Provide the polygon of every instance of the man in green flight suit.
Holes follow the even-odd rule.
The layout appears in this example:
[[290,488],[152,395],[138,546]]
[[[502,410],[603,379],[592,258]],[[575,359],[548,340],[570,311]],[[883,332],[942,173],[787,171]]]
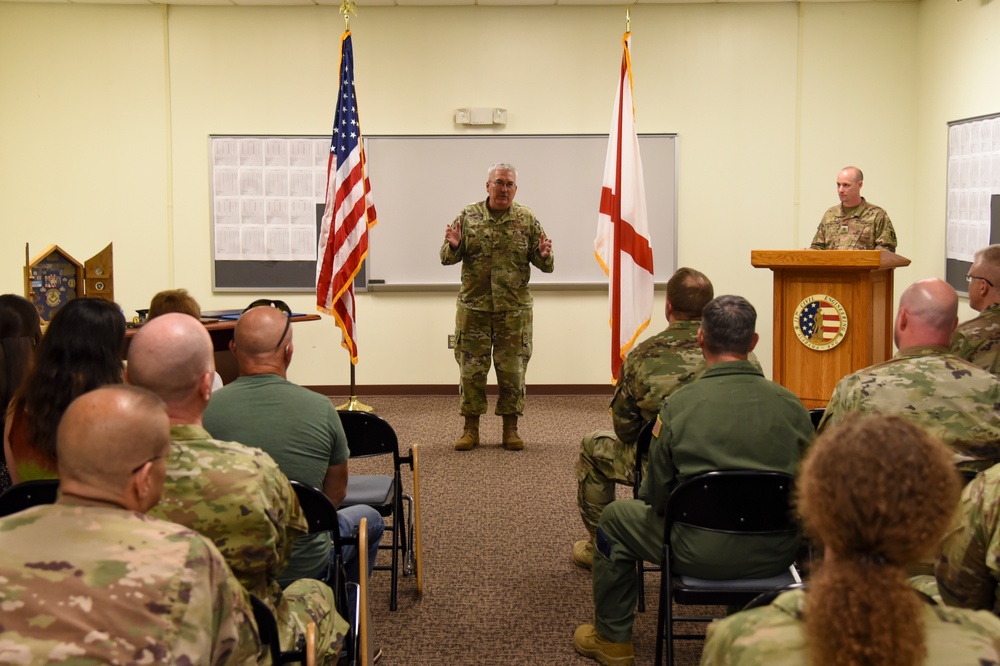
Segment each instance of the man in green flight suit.
[[898,243],[891,221],[885,210],[866,201],[860,193],[863,183],[863,175],[860,169],[850,165],[840,171],[837,178],[837,190],[841,203],[828,209],[823,216],[811,244],[810,249],[831,250],[862,250],[883,249],[894,252]]
[[967,275],[969,306],[982,314],[973,319],[960,324],[952,336],[950,349],[952,353],[996,375],[1000,375],[1000,286],[1000,244],[994,244],[981,249],[975,254],[973,263]]
[[[637,595],[635,561],[661,562],[667,497],[678,483],[694,475],[716,470],[769,470],[794,474],[813,433],[808,411],[794,394],[766,378],[747,358],[759,339],[755,331],[756,313],[752,305],[740,296],[719,296],[705,306],[697,339],[708,368],[699,379],[681,388],[666,399],[653,428],[648,471],[637,499],[614,500],[600,516],[593,562],[594,625],[582,624],[574,633],[575,650],[602,663],[629,666],[633,663],[632,629]],[[675,526],[671,536],[675,572],[707,579],[766,577],[780,573],[794,560],[799,542],[798,535],[761,536],[731,535]]]
[[513,201],[517,186],[517,172],[511,164],[501,162],[490,167],[486,184],[487,200],[467,205],[447,228],[439,256],[444,266],[462,262],[462,282],[457,304],[455,354],[460,370],[460,413],[465,419],[463,435],[455,443],[455,450],[470,450],[479,443],[479,418],[486,410],[486,384],[491,358],[496,370],[499,393],[496,411],[503,419],[503,447],[512,450],[524,449],[525,444],[517,432],[517,417],[524,412],[524,373],[532,351],[532,299],[528,287],[531,264],[546,273],[553,272],[554,260],[551,243],[531,209]]

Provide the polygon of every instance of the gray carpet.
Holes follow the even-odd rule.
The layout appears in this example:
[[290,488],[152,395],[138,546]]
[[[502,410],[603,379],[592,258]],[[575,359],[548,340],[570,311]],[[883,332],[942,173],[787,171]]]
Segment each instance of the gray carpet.
[[[417,597],[414,577],[400,577],[398,612],[389,612],[389,572],[374,572],[371,595],[373,643],[384,650],[384,665],[497,664],[595,664],[575,653],[571,634],[580,623],[592,622],[593,607],[590,573],[573,565],[570,555],[572,543],[586,535],[576,508],[576,484],[573,469],[582,435],[594,429],[609,428],[608,397],[528,397],[519,430],[528,447],[519,453],[500,448],[501,419],[490,412],[482,418],[481,446],[470,452],[453,452],[452,444],[462,430],[455,397],[360,397],[395,428],[403,449],[419,444],[424,595]],[[646,583],[649,611],[637,615],[634,636],[637,664],[653,664],[658,574],[650,574]],[[678,643],[676,664],[697,665],[701,650],[701,641]],[[351,462],[353,473],[378,471],[380,462],[365,460]],[[404,487],[411,488],[412,478],[404,471]],[[388,562],[388,553],[381,553],[380,562]],[[621,497],[631,490],[620,488]]]

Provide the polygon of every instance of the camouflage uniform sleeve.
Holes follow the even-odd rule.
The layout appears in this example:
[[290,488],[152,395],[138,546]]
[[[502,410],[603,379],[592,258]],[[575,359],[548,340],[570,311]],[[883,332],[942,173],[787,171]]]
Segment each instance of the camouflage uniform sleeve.
[[[452,248],[446,237],[443,243],[440,252],[440,258],[442,265],[452,265],[458,263],[462,260],[464,253],[464,235],[462,240],[457,248]],[[463,217],[460,213],[452,223],[450,227],[454,228]]]
[[883,249],[895,252],[897,241],[896,235],[891,221],[888,215],[885,211],[879,211],[875,216],[873,232],[874,236],[874,245],[875,249]]
[[994,473],[987,472],[977,476],[963,491],[961,501],[951,529],[944,537],[935,569],[935,574],[942,599],[949,605],[980,610],[995,610],[997,606],[997,586],[1000,575],[998,560],[1000,553],[1000,537],[997,533],[1000,476]]
[[965,360],[969,360],[972,356],[977,346],[962,332],[957,329],[952,336],[950,344],[950,351],[955,355]]
[[[262,649],[247,591],[234,576],[222,556],[211,541],[197,535],[192,541],[190,554],[184,574],[189,579],[187,612],[178,625],[179,645],[178,655],[190,654],[196,656],[188,663],[200,663],[198,656],[210,652],[210,664],[256,664]],[[183,646],[185,640],[191,645],[188,651]],[[206,612],[210,613],[209,622],[204,621]]]
[[664,515],[668,497],[674,485],[675,477],[675,470],[672,460],[670,449],[672,438],[669,423],[665,416],[667,404],[665,404],[653,427],[653,438],[650,444],[648,471],[642,482],[639,497],[652,507],[657,514]]
[[622,369],[621,378],[615,387],[611,403],[611,410],[613,426],[616,435],[621,442],[628,444],[633,444],[637,441],[639,432],[645,422],[632,388],[634,369],[627,356]]
[[834,426],[842,421],[846,413],[850,411],[848,404],[848,397],[850,393],[849,383],[852,377],[849,375],[838,382],[830,399],[825,410],[823,417],[817,429],[817,435],[821,433],[826,429]]
[[530,253],[530,262],[538,269],[545,273],[551,273],[554,269],[554,249],[550,251],[548,257],[543,258],[538,250],[538,246],[544,231],[541,225],[536,218],[533,220],[532,231],[530,240],[533,249]]
[[750,666],[767,666],[780,659],[781,663],[807,663],[802,618],[802,611],[805,601],[804,593],[800,591],[782,593],[771,605],[736,613],[708,625],[700,665],[705,666],[725,666],[729,665]]
[[810,249],[824,250],[826,247],[825,228],[822,220],[818,226],[811,243]]

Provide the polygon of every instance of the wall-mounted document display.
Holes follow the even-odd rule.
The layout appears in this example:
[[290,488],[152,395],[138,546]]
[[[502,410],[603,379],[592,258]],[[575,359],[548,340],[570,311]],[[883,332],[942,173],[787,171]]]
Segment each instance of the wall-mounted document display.
[[959,292],[966,292],[967,285],[965,278],[977,250],[992,243],[1000,242],[1000,113],[950,122],[948,132],[947,202],[946,225],[946,279]]

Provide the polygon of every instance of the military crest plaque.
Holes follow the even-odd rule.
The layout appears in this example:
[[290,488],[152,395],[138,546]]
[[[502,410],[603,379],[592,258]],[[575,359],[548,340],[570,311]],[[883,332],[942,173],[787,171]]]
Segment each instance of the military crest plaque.
[[793,327],[800,342],[807,347],[819,351],[826,351],[832,349],[842,342],[847,332],[848,318],[844,308],[834,297],[824,294],[814,294],[801,301],[794,312]]

